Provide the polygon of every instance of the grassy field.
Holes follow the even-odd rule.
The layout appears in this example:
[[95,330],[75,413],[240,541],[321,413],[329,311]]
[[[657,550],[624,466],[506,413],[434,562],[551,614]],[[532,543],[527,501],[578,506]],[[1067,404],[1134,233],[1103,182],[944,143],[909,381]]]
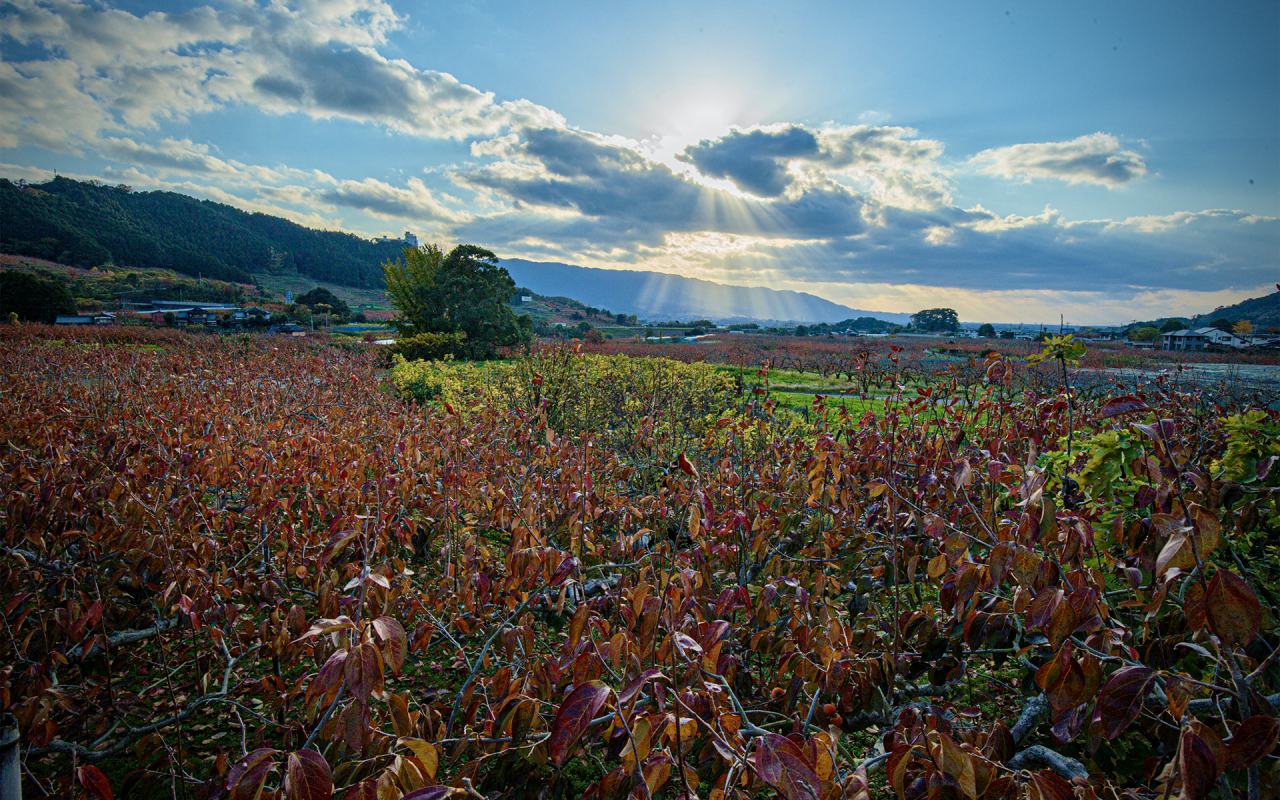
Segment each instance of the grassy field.
[[318,287],[325,288],[341,299],[355,312],[395,312],[383,289],[364,289],[316,280],[310,277],[301,275],[282,275],[258,274],[254,275],[264,288],[271,292],[277,301],[284,302],[286,291],[292,291],[295,297]]

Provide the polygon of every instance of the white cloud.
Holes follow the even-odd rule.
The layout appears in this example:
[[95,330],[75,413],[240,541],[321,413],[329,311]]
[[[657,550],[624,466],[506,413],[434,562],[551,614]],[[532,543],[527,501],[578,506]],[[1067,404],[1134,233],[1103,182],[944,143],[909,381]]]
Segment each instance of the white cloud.
[[866,283],[854,286],[838,283],[803,283],[782,281],[774,287],[814,293],[840,303],[861,309],[906,312],[935,307],[955,307],[961,320],[968,322],[1027,323],[1058,319],[1061,314],[1068,325],[1119,325],[1138,319],[1151,319],[1170,316],[1194,316],[1214,308],[1274,292],[1274,284],[1242,289],[1199,291],[1148,289],[1113,292],[1039,290],[959,289],[913,284]]
[[185,173],[204,173],[231,176],[239,175],[240,171],[236,166],[209,154],[208,145],[197,144],[188,139],[180,140],[166,139],[158,146],[143,145],[129,138],[109,138],[100,139],[97,144],[99,152],[114,159],[157,168],[163,171],[175,171]]
[[22,44],[44,47],[45,57],[0,67],[0,146],[31,144],[64,152],[95,145],[99,137],[123,131],[150,129],[167,120],[182,120],[232,104],[252,104],[274,113],[303,113],[315,118],[337,117],[382,125],[406,134],[455,139],[493,136],[512,126],[560,126],[565,122],[558,114],[525,100],[496,102],[492,94],[466,85],[447,73],[417,69],[403,60],[386,59],[376,49],[402,21],[384,0],[299,0],[292,7],[276,1],[264,7],[242,0],[172,14],[153,12],[141,16],[72,0],[19,0],[0,12],[0,33]]
[[359,181],[346,180],[337,182],[333,187],[314,191],[310,196],[322,203],[332,206],[343,206],[358,209],[380,218],[420,222],[424,221],[458,223],[466,221],[469,216],[447,208],[439,202],[419,178],[410,177],[407,188],[396,187],[382,181],[370,178]]
[[1113,188],[1143,177],[1147,171],[1146,165],[1139,153],[1123,149],[1116,136],[1100,132],[1079,137],[1067,142],[1030,143],[985,150],[973,156],[970,162],[980,172],[1011,179],[1031,180],[1037,178],[1053,178],[1074,184],[1089,183]]

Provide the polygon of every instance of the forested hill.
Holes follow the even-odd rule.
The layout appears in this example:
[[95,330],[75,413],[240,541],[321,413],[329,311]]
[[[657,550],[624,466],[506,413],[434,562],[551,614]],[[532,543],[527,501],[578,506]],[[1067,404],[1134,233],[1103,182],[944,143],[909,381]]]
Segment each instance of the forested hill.
[[85,267],[112,263],[123,266],[164,268],[218,280],[253,283],[252,272],[294,272],[323,281],[359,287],[381,286],[383,262],[401,255],[401,243],[375,243],[347,233],[313,230],[278,217],[242,211],[228,205],[163,191],[135,192],[129,188],[57,177],[44,184],[21,185],[0,177],[0,251]]
[[[1280,327],[1280,291],[1255,298],[1251,298],[1230,306],[1220,307],[1211,312],[1197,316],[1191,321],[1195,325],[1209,325],[1213,320],[1226,319],[1235,322],[1246,320],[1250,321],[1256,331],[1264,331],[1272,327]],[[1276,288],[1280,290],[1280,283]]]

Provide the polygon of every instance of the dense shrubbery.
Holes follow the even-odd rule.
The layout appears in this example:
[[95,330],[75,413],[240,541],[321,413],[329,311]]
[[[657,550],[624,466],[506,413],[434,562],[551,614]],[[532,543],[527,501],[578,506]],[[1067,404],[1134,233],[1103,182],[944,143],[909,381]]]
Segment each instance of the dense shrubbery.
[[[768,422],[769,402],[737,408],[722,375],[705,367],[546,351],[508,365],[400,365],[389,386],[370,349],[254,337],[198,337],[174,332],[60,331],[28,325],[0,332],[0,591],[6,608],[0,647],[0,705],[20,721],[25,795],[151,796],[328,798],[759,797],[818,800],[846,797],[1062,799],[1274,794],[1277,784],[1276,545],[1280,527],[1275,411],[1225,406],[1166,381],[1120,398],[1067,393],[1061,382],[1017,385],[1025,366],[995,354],[972,384],[952,376],[899,389],[883,412],[852,416],[818,402],[804,428]],[[437,375],[437,401],[418,405],[393,396],[395,385]]]
[[[406,361],[441,361],[462,355],[462,346],[466,337],[465,333],[459,331],[454,333],[423,333],[400,337],[389,349],[390,354]],[[412,391],[408,393],[421,401],[425,396]]]

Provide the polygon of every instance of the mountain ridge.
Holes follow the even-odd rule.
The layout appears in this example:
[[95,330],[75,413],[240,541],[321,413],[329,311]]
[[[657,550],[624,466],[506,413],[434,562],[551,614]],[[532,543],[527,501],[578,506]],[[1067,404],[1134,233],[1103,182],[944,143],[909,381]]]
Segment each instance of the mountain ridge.
[[910,314],[860,310],[803,292],[731,285],[701,279],[648,271],[584,267],[558,262],[538,262],[515,258],[505,258],[500,261],[518,285],[545,296],[566,296],[587,304],[649,319],[706,319],[720,322],[751,321],[766,322],[833,323],[860,316],[868,316],[903,325],[910,321]]

